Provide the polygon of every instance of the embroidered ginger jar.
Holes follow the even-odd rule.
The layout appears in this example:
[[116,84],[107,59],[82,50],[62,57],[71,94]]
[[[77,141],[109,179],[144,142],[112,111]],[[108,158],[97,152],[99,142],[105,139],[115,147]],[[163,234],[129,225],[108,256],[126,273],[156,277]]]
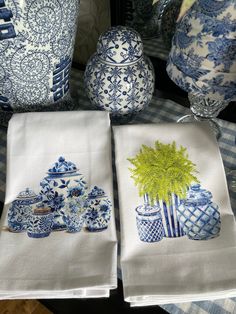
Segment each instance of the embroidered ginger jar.
[[10,231],[15,232],[21,232],[27,230],[28,220],[30,216],[33,211],[41,201],[42,197],[38,195],[34,194],[36,193],[28,188],[27,189],[19,193],[17,197],[12,203],[9,209],[8,214],[8,226]]
[[86,196],[87,185],[82,174],[80,174],[75,164],[70,161],[66,161],[64,157],[59,157],[58,161],[54,163],[47,173],[48,174],[40,183],[41,189],[41,193],[43,196],[44,203],[53,211],[54,215],[54,219],[53,230],[62,230],[66,229],[66,225],[63,219],[64,212],[65,206],[73,197],[82,200]]
[[110,221],[111,213],[111,206],[112,206],[111,202],[108,198],[103,189],[100,188],[96,186],[95,185],[93,189],[92,190],[88,195],[88,199],[86,203],[87,211],[85,217],[86,229],[91,232],[95,232],[102,231],[106,229],[107,229],[109,221]]
[[120,117],[129,117],[143,109],[150,103],[154,89],[154,72],[150,59],[143,54],[143,45],[139,34],[132,28],[121,26],[112,27],[99,37],[97,47],[97,51],[89,60],[86,68],[84,78],[86,91],[91,103],[101,110],[108,110],[113,118]]
[[148,204],[143,204],[145,205],[141,205],[136,208],[136,214],[137,212],[136,219],[137,227],[140,240],[144,242],[158,242],[162,240],[164,236],[164,230],[162,220],[161,210],[159,206],[156,205],[152,206]]
[[177,212],[179,219],[180,224],[186,234],[190,239],[195,240],[208,240],[214,238],[218,236],[220,232],[221,223],[219,210],[218,205],[212,202],[212,196],[211,192],[201,188],[200,184],[196,184],[191,186],[188,192],[186,200],[182,201],[180,206],[178,207]]
[[53,223],[54,215],[50,209],[43,206],[39,206],[33,211],[29,217],[29,220],[27,228],[27,235],[32,238],[43,238],[49,236],[51,232],[53,227]]

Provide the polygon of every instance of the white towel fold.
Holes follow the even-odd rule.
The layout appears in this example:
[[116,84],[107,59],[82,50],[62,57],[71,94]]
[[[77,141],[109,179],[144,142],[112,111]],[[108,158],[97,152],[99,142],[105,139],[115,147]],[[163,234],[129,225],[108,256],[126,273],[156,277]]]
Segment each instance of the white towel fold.
[[[234,215],[231,209],[224,170],[217,142],[207,124],[203,123],[189,124],[176,124],[155,124],[120,126],[114,127],[116,162],[119,197],[121,230],[121,265],[125,300],[133,306],[138,306],[184,302],[231,297],[236,295],[236,232]],[[196,175],[201,185],[193,184],[188,192],[189,204],[182,198],[182,207],[172,206],[168,213],[170,222],[166,223],[165,208],[159,199],[159,216],[154,216],[155,209],[153,204],[148,204],[154,208],[148,212],[149,218],[140,216],[135,209],[142,213],[143,198],[139,196],[138,188],[131,177],[131,172],[128,168],[135,169],[134,165],[128,159],[138,155],[143,144],[153,148],[157,140],[163,144],[170,144],[175,141],[177,150],[183,146],[188,154],[188,159],[196,165]],[[210,200],[209,192],[213,193],[209,204],[204,203],[207,194]],[[171,235],[175,232],[181,237],[168,237],[168,229]],[[198,192],[198,203],[195,207],[194,198]],[[190,237],[202,237],[202,240],[194,240]],[[153,222],[156,218],[155,224],[151,226],[149,217]],[[152,166],[156,167],[154,159]]]
[[[82,111],[80,112],[57,112],[15,114],[9,124],[7,144],[7,181],[5,205],[1,221],[0,242],[0,299],[41,298],[85,298],[108,297],[110,290],[117,287],[117,246],[114,215],[113,199],[110,130],[110,121],[107,113],[94,111]],[[21,210],[17,213],[19,203],[16,199],[21,194],[21,200],[33,191],[37,194],[27,210],[24,201]],[[72,229],[80,225],[74,225],[74,212],[78,223],[78,217],[83,217],[80,231]],[[62,197],[60,206],[51,200],[51,195]],[[54,227],[60,223],[61,230]],[[53,195],[45,189],[51,188]],[[11,204],[17,204],[16,208]]]

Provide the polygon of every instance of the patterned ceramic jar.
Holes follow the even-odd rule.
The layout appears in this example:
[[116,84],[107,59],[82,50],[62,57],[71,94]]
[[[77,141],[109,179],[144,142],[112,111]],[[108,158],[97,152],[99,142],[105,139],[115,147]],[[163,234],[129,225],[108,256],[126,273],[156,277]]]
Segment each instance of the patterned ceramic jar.
[[87,65],[85,73],[85,85],[88,96],[93,104],[100,109],[109,111],[113,117],[130,116],[138,112],[147,106],[151,100],[154,89],[154,74],[153,67],[149,59],[143,55],[143,45],[140,37],[138,33],[132,29],[127,27],[120,26],[113,27],[100,36],[97,46],[97,52],[92,56]]
[[211,192],[201,189],[200,183],[195,185],[192,185],[188,193],[186,200],[179,206],[177,210],[179,218],[180,223],[184,231],[190,239],[195,240],[208,240],[216,237],[219,235],[221,226],[220,215],[219,209],[217,205],[211,201],[212,196]]
[[53,224],[54,215],[49,208],[46,208],[42,206],[35,209],[31,214],[29,218],[29,221],[27,229],[27,233],[29,237],[34,238],[41,238],[49,236],[52,230]]
[[28,220],[30,216],[33,211],[41,201],[42,197],[37,195],[31,190],[27,188],[27,189],[19,193],[19,194],[16,199],[12,203],[9,209],[8,214],[8,226],[10,231],[15,232],[21,232],[26,230],[27,228]]
[[164,230],[162,220],[161,210],[160,207],[156,206],[151,206],[147,204],[137,206],[136,211],[137,215],[136,218],[137,227],[140,240],[146,242],[157,242],[162,240],[164,236]]
[[102,231],[106,229],[107,229],[109,221],[110,221],[111,213],[111,206],[112,206],[111,202],[106,195],[104,191],[96,186],[92,189],[92,190],[88,195],[87,205],[86,203],[87,211],[85,217],[86,229],[91,232],[95,232]]
[[66,204],[64,211],[63,219],[66,225],[67,230],[69,233],[73,233],[81,231],[82,228],[84,223],[85,217],[86,208],[85,207],[85,202],[81,203],[78,199],[74,198],[71,198]]
[[69,84],[69,74],[73,52],[74,41],[76,32],[76,22],[79,10],[79,6],[80,0],[72,0],[68,1],[60,0],[0,0],[0,117],[2,118],[9,113],[15,111],[50,110],[54,110],[70,108],[71,102],[68,96]]
[[75,164],[70,161],[66,161],[64,157],[60,157],[56,163],[48,170],[48,176],[43,179],[40,183],[41,189],[41,193],[43,196],[43,200],[46,205],[53,211],[54,215],[54,222],[53,229],[58,230],[63,230],[67,228],[63,219],[64,211],[65,204],[70,201],[71,198],[74,197],[82,200],[86,195],[87,185],[85,181],[83,176],[79,173],[77,168]]

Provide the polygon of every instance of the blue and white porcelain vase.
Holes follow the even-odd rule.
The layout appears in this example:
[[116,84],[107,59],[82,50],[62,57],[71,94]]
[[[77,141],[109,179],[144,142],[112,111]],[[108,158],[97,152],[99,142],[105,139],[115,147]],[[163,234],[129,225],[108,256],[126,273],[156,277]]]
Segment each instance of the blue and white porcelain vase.
[[167,67],[167,72],[170,78],[181,88],[189,93],[191,115],[184,116],[178,121],[185,122],[190,122],[208,119],[217,137],[221,135],[219,126],[215,120],[221,110],[223,110],[230,102],[236,100],[236,45],[235,34],[236,12],[236,5],[234,0],[197,0],[191,8],[178,24],[172,43],[172,48],[169,57]]
[[168,238],[170,238],[181,237],[185,235],[184,231],[181,225],[180,224],[179,218],[177,214],[178,208],[181,202],[178,196],[173,193],[170,193],[169,199],[168,203],[161,200],[157,201],[157,206],[160,207],[161,211],[162,218],[164,231],[164,236]]
[[111,202],[105,193],[104,190],[96,186],[95,185],[93,189],[92,190],[88,195],[87,205],[86,203],[87,211],[85,217],[85,219],[86,229],[91,232],[95,232],[102,231],[108,228],[108,226],[111,216],[111,208],[112,204]]
[[136,221],[139,237],[141,241],[146,242],[158,242],[162,240],[164,236],[164,231],[163,227],[161,211],[160,207],[156,205],[152,206],[147,203],[143,204],[145,205],[141,205],[136,208]]
[[97,51],[90,59],[87,64],[84,78],[86,91],[91,103],[101,110],[108,110],[113,118],[120,117],[131,117],[138,112],[144,109],[150,103],[154,89],[154,72],[150,59],[143,54],[143,45],[139,34],[134,30],[128,27],[119,26],[112,27],[99,37],[97,47]]
[[86,208],[85,205],[86,201],[81,202],[76,198],[71,198],[66,204],[64,212],[63,219],[66,225],[67,231],[67,232],[72,233],[78,232],[82,229],[85,219]]
[[7,113],[24,111],[47,110],[70,109],[71,102],[68,95],[69,85],[69,75],[71,64],[79,10],[79,6],[80,0],[72,0],[68,1],[60,0],[0,0],[0,116],[3,120]]
[[47,208],[42,205],[43,206],[38,206],[31,214],[29,218],[29,220],[27,228],[27,235],[32,238],[41,238],[48,237],[50,234],[52,230],[53,226],[54,215],[51,210],[51,209]]
[[188,192],[187,198],[181,204],[178,208],[178,215],[180,223],[184,231],[190,240],[208,240],[217,237],[220,233],[221,224],[219,208],[216,204],[212,202],[212,196],[211,192],[201,188],[200,184],[195,184],[197,185],[192,185]]
[[62,230],[66,229],[66,225],[63,219],[65,205],[74,197],[78,199],[84,199],[86,195],[87,185],[82,174],[80,174],[75,164],[70,161],[66,161],[64,157],[59,157],[58,161],[54,163],[47,173],[48,175],[40,182],[41,190],[41,194],[43,198],[44,203],[53,211],[54,215],[54,221],[53,230]]
[[31,214],[40,202],[41,202],[42,198],[41,196],[37,195],[31,190],[28,187],[27,189],[19,193],[17,197],[12,203],[8,211],[8,226],[10,231],[13,232],[21,232],[26,230],[27,228],[29,218]]

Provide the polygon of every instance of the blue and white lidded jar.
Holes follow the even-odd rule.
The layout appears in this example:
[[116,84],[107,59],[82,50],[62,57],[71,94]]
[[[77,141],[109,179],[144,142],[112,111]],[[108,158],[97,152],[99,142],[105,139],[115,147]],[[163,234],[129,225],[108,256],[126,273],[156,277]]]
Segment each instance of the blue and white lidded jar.
[[159,206],[156,205],[152,206],[148,204],[144,204],[139,206],[135,209],[137,214],[136,216],[136,220],[139,237],[141,241],[148,242],[158,242],[162,240],[164,236],[164,230],[162,220],[161,210]]
[[150,59],[143,54],[143,46],[140,35],[132,28],[121,26],[116,27],[112,27],[100,36],[97,46],[97,51],[88,61],[84,76],[86,92],[92,104],[101,110],[106,110],[110,112],[112,117],[129,117],[143,109],[150,103],[154,89],[154,71]]
[[95,232],[102,231],[106,229],[107,229],[109,221],[110,221],[111,213],[111,206],[112,206],[111,202],[106,195],[103,189],[100,188],[96,186],[92,189],[92,190],[88,195],[87,205],[86,203],[87,211],[85,217],[85,219],[86,229],[91,232]]
[[47,173],[48,174],[40,183],[41,189],[41,193],[43,197],[43,202],[53,211],[54,215],[54,221],[53,230],[66,230],[66,225],[63,218],[65,205],[73,197],[77,198],[78,200],[86,198],[87,189],[87,185],[82,174],[80,174],[75,164],[70,161],[66,161],[64,157],[59,157],[58,161],[54,163]]
[[53,227],[53,223],[54,215],[50,209],[46,208],[42,205],[40,208],[40,206],[35,209],[31,214],[29,218],[29,220],[27,228],[27,235],[32,238],[43,238],[49,236],[51,232]]
[[85,219],[86,208],[85,207],[85,202],[81,202],[76,198],[71,198],[66,204],[63,217],[65,224],[66,224],[67,232],[71,233],[80,232],[83,226]]
[[191,186],[188,192],[186,200],[182,201],[180,206],[178,207],[177,212],[179,218],[180,224],[189,239],[194,240],[208,240],[217,237],[220,233],[221,224],[219,208],[216,204],[212,202],[212,193],[206,190],[201,188],[200,184],[196,184]]
[[28,220],[30,216],[33,211],[41,201],[42,197],[38,195],[35,194],[35,192],[28,188],[21,192],[20,192],[16,199],[13,201],[8,211],[8,226],[10,231],[13,232],[21,232],[27,230]]

